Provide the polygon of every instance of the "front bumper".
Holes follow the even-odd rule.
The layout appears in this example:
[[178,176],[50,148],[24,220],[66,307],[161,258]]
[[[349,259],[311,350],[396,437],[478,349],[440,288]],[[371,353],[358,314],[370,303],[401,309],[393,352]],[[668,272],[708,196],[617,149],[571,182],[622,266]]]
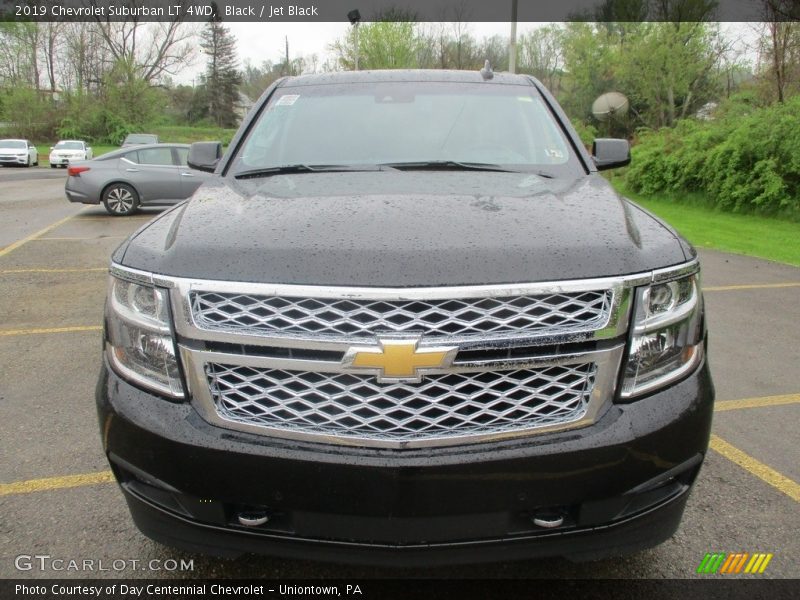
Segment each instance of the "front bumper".
[[[516,440],[457,447],[410,450],[364,449],[295,442],[214,427],[202,420],[190,404],[169,402],[128,384],[104,365],[97,389],[97,401],[104,448],[138,526],[149,538],[189,550],[228,556],[251,552],[346,562],[405,565],[507,560],[558,555],[582,559],[621,554],[659,544],[674,533],[708,445],[713,407],[713,388],[705,361],[693,375],[665,390],[629,404],[613,405],[592,427]],[[256,511],[270,516],[269,522],[256,528],[239,525],[237,514]],[[564,524],[551,529],[532,524],[533,517],[561,515]]]
[[0,164],[5,165],[24,165],[28,164],[28,158],[30,158],[26,155],[21,157],[13,156],[8,156],[0,157]]
[[51,155],[48,162],[52,165],[68,166],[71,161],[85,160],[85,157],[79,157],[57,156]]

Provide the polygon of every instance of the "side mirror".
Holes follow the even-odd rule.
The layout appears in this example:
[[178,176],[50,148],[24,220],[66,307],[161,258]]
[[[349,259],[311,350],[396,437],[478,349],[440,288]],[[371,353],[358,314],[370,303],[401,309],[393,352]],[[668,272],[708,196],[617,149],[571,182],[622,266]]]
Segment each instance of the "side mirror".
[[55,149],[54,148],[56,147],[52,146],[50,148],[51,151]]
[[214,171],[222,155],[222,145],[220,141],[214,142],[198,142],[191,144],[187,159],[187,163],[190,168],[201,171],[212,172]]
[[86,149],[87,151],[91,151],[93,149],[89,146],[87,146]]
[[630,145],[626,139],[600,138],[594,140],[592,148],[592,156],[598,170],[605,170],[625,166],[631,162]]

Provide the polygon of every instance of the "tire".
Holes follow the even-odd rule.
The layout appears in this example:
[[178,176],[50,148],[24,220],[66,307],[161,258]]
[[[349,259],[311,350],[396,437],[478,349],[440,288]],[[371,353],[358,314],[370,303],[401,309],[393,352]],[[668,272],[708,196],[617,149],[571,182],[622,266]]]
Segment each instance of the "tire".
[[50,163],[50,167],[53,168],[57,168],[57,165],[51,164]]
[[31,166],[31,162],[30,157],[28,154],[26,164],[22,166],[26,167],[24,168],[30,168]]
[[34,166],[38,167],[39,165],[38,154],[33,165]]
[[134,188],[126,184],[116,183],[107,187],[102,194],[102,201],[107,211],[114,216],[125,216],[133,214],[137,211],[139,204],[139,199],[138,194]]

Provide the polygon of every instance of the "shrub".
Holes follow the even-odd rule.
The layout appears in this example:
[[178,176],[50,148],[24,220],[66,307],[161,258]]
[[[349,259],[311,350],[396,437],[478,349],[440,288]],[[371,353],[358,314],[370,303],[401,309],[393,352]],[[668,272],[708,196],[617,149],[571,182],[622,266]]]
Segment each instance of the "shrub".
[[591,148],[592,143],[598,136],[597,129],[591,124],[587,124],[579,120],[574,120],[572,123],[578,134],[582,142],[586,147]]
[[626,184],[635,192],[648,195],[666,192],[681,195],[694,192],[703,192],[714,206],[724,210],[800,217],[800,129],[797,125],[797,116],[800,112],[800,96],[795,96],[783,104],[761,107],[739,98],[722,106],[713,121],[683,120],[675,128],[642,133],[633,151],[633,160],[625,175]]

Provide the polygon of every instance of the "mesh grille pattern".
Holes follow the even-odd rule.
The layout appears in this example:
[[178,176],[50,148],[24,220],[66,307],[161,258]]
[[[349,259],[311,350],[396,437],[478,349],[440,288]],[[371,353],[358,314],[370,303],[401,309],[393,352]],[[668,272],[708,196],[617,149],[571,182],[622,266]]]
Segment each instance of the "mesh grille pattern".
[[276,335],[323,335],[356,338],[372,337],[380,333],[419,332],[429,337],[444,336],[485,336],[489,334],[526,333],[544,331],[555,334],[602,329],[607,324],[613,297],[612,290],[602,290],[538,295],[462,299],[416,300],[327,299],[269,296],[199,291],[189,294],[194,320],[198,327],[208,330],[261,332]]
[[304,372],[232,366],[210,363],[204,367],[217,412],[224,419],[247,424],[305,433],[397,442],[507,432],[572,422],[584,416],[594,384],[596,371],[596,363],[506,371],[429,375],[419,384],[392,383],[380,384],[372,376],[340,373]]

